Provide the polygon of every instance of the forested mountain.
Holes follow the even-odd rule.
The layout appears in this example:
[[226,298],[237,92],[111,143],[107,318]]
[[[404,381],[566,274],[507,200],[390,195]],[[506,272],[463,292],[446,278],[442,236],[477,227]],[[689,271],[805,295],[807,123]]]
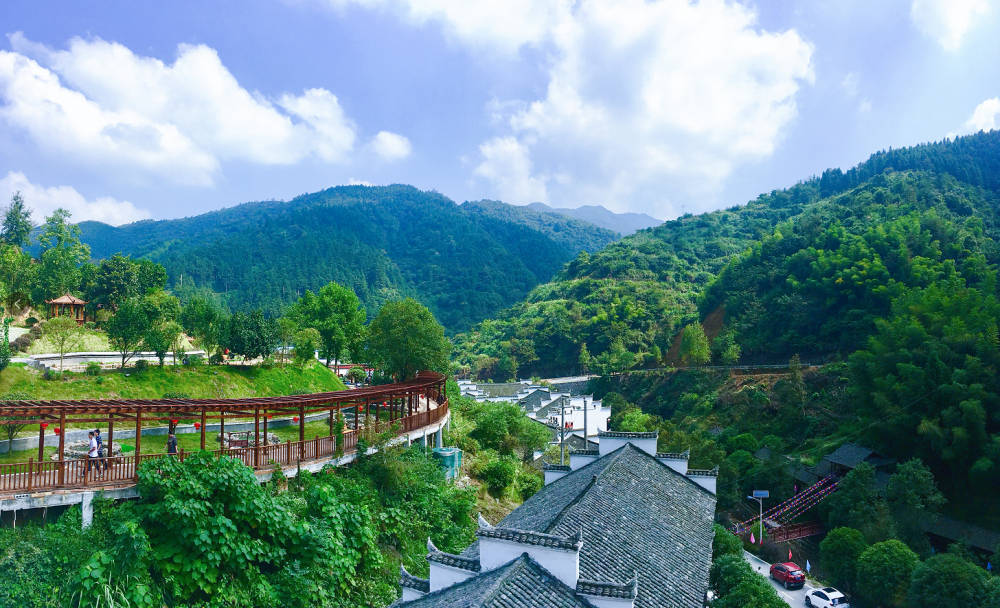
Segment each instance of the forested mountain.
[[581,356],[599,358],[592,365],[618,368],[659,361],[670,349],[680,326],[716,311],[725,312],[720,345],[733,340],[741,347],[744,361],[786,361],[792,352],[832,357],[846,355],[874,331],[874,321],[887,313],[904,287],[919,287],[951,276],[982,286],[989,266],[997,262],[998,200],[1000,189],[1000,133],[990,132],[938,143],[880,152],[846,173],[836,168],[792,187],[762,195],[748,204],[705,214],[685,216],[622,239],[595,253],[581,252],[553,281],[536,287],[525,300],[459,338],[459,357],[464,364],[503,376],[511,368],[519,375],[552,375],[580,370]]
[[474,215],[524,225],[544,234],[553,240],[576,252],[583,251],[594,252],[620,238],[619,233],[582,220],[558,213],[533,209],[529,206],[510,205],[499,201],[485,200],[464,202],[461,209],[468,211]]
[[542,203],[530,203],[526,208],[540,212],[557,214],[587,222],[623,235],[629,235],[643,229],[659,225],[663,222],[644,213],[615,213],[599,205],[586,205],[575,208],[554,208]]
[[[960,511],[990,496],[1000,481],[1000,318],[997,276],[1000,248],[1000,132],[993,131],[943,142],[878,153],[848,172],[833,170],[787,189],[763,195],[743,206],[675,220],[618,241],[595,253],[582,252],[551,282],[538,286],[520,303],[457,338],[459,360],[473,375],[496,378],[558,375],[588,369],[606,373],[678,363],[677,353],[696,363],[786,363],[797,355],[810,362],[830,362],[809,390],[801,381],[781,380],[768,395],[766,382],[725,394],[716,388],[685,384],[684,375],[640,374],[619,384],[645,411],[670,417],[662,423],[679,442],[706,431],[704,425],[747,427],[748,420],[760,418],[759,433],[779,435],[787,446],[828,446],[850,437],[901,461],[919,456]],[[672,383],[679,386],[667,402],[656,391]],[[732,416],[734,403],[745,407],[741,416]]]
[[503,213],[503,203],[459,205],[439,194],[401,185],[383,187],[345,186],[300,196],[288,202],[273,201],[249,203],[185,219],[137,222],[117,228],[94,222],[81,222],[82,238],[97,259],[119,252],[156,261],[166,266],[172,289],[182,296],[198,291],[213,291],[232,309],[261,308],[275,315],[307,289],[315,290],[333,280],[354,290],[371,314],[385,301],[411,295],[426,303],[442,323],[452,331],[466,328],[523,298],[533,286],[547,280],[579,251],[599,248],[617,237],[611,232],[578,221],[555,216],[548,218]]

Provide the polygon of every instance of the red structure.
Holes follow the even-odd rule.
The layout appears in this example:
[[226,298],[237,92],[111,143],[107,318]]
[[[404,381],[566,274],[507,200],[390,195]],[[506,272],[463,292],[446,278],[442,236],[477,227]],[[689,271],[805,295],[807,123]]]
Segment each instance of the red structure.
[[[143,460],[166,456],[161,453],[142,453],[142,429],[144,424],[167,423],[176,424],[176,420],[197,418],[201,449],[206,449],[206,428],[209,420],[220,422],[219,435],[224,437],[226,420],[253,421],[255,443],[243,448],[213,450],[219,454],[237,458],[255,469],[272,468],[275,463],[285,466],[342,453],[349,453],[356,448],[359,431],[368,424],[385,422],[402,434],[433,424],[448,415],[448,406],[444,391],[445,376],[434,372],[420,372],[415,379],[401,383],[317,394],[243,399],[80,400],[76,401],[0,401],[0,424],[39,424],[38,460],[31,458],[26,462],[0,465],[0,494],[43,490],[131,484],[135,479],[138,466]],[[58,433],[66,424],[79,424],[107,426],[106,445],[113,445],[115,424],[135,427],[135,451],[131,455],[106,458],[107,467],[99,480],[96,466],[86,473],[86,460],[65,459],[65,433]],[[266,438],[267,421],[272,415],[294,417],[299,427],[299,441],[270,445],[260,440],[262,419]],[[329,435],[306,440],[305,427],[307,414],[328,413]],[[55,432],[59,437],[58,460],[44,461],[44,434],[48,421],[59,421]],[[337,411],[350,410],[353,414],[353,428],[345,429],[340,447],[334,432],[334,422]],[[421,401],[418,394],[430,398]]]
[[75,320],[78,325],[83,325],[86,320],[85,306],[88,303],[68,293],[58,298],[46,301],[50,308],[50,317],[65,316],[69,316]]

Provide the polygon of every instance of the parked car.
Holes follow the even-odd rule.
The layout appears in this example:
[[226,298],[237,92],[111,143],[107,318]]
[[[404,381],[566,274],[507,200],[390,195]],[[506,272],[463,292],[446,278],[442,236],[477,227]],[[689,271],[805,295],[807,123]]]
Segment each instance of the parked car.
[[771,564],[770,573],[771,578],[780,583],[787,589],[800,588],[804,586],[805,580],[805,574],[799,566],[792,562]]
[[829,608],[833,607],[840,608],[850,608],[848,600],[846,596],[834,588],[830,587],[826,587],[821,589],[812,589],[805,594],[805,605],[814,608]]

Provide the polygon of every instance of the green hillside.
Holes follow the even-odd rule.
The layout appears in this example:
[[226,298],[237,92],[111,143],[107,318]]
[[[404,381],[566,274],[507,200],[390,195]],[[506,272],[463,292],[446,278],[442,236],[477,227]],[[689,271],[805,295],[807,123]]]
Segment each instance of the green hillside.
[[536,285],[549,279],[564,263],[583,250],[596,249],[618,238],[615,234],[580,221],[554,216],[543,223],[522,213],[499,213],[503,205],[498,203],[488,213],[474,206],[459,206],[440,194],[399,185],[383,187],[345,186],[300,196],[290,201],[249,203],[189,218],[161,221],[144,221],[116,228],[93,222],[82,222],[83,239],[97,259],[120,252],[157,261],[167,268],[171,288],[182,296],[204,290],[215,292],[232,310],[260,308],[276,314],[308,289],[315,290],[332,280],[353,289],[371,314],[385,301],[411,295],[420,298],[449,330],[460,330],[520,300]]
[[[594,357],[606,356],[599,366],[655,365],[671,348],[679,328],[716,310],[725,310],[723,339],[739,341],[745,361],[786,361],[792,352],[836,358],[847,353],[874,330],[874,319],[887,313],[901,290],[952,275],[978,286],[986,279],[985,267],[997,261],[998,193],[1000,186],[1000,134],[995,132],[880,153],[846,173],[834,169],[784,190],[764,194],[745,205],[695,216],[688,215],[622,239],[597,252],[579,254],[551,282],[536,287],[526,299],[458,338],[458,359],[472,369],[517,370],[517,375],[552,375],[579,372],[582,346]],[[709,327],[710,336],[721,328]]]

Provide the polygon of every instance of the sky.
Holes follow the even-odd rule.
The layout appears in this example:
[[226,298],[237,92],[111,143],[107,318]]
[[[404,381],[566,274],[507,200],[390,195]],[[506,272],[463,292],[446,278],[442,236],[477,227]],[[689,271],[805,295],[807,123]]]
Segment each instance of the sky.
[[642,212],[663,219],[736,205],[835,167],[848,168],[878,151],[1000,127],[1000,2],[993,0],[830,0],[746,2],[666,0],[177,0],[95,0],[89,3],[4,0],[0,10],[0,205],[19,189],[39,222],[57,206],[71,210],[74,219],[120,224],[145,219],[182,217],[254,200],[284,200],[335,185],[408,183],[461,201],[488,198],[518,204],[540,201],[556,206],[604,205],[612,210]]

